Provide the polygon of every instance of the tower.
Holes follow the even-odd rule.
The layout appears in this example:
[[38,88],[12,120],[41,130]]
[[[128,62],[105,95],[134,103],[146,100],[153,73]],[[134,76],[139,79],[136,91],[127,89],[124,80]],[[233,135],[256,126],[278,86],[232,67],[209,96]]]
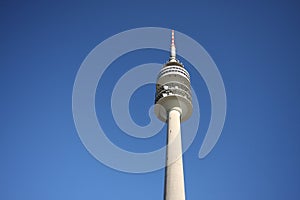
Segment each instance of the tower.
[[166,157],[165,180],[165,189],[164,200],[185,200],[185,194],[184,177],[182,155],[181,130],[180,123],[187,120],[191,116],[193,108],[192,107],[191,91],[190,86],[190,77],[188,72],[176,57],[176,51],[174,39],[174,30],[172,30],[172,36],[170,54],[170,58],[160,71],[157,78],[155,101],[155,114],[160,120],[168,124]]

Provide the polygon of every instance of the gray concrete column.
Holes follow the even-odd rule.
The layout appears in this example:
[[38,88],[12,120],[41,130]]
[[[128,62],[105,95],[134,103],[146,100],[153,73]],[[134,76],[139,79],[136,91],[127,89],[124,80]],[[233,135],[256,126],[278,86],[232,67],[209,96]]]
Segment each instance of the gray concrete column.
[[168,125],[167,142],[167,146],[166,165],[167,163],[165,174],[165,193],[164,200],[185,200],[184,176],[183,167],[182,155],[181,132],[180,123],[181,109],[176,107],[169,111],[168,118]]

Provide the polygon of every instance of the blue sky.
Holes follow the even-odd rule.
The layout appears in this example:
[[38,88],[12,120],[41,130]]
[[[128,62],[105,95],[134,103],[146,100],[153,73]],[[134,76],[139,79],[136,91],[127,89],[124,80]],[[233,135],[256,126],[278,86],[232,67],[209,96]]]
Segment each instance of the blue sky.
[[[227,116],[223,132],[217,144],[209,156],[202,160],[198,160],[198,152],[208,126],[210,117],[210,104],[208,92],[204,82],[189,63],[185,63],[190,73],[201,107],[201,121],[199,131],[192,145],[184,155],[184,159],[187,199],[273,199],[300,199],[300,141],[299,128],[300,74],[299,3],[295,1],[173,1],[169,2],[153,1],[66,1],[62,2],[44,1],[1,1],[0,6],[1,39],[0,80],[1,97],[0,116],[0,199],[150,199],[163,199],[163,170],[144,174],[129,174],[110,169],[92,157],[81,143],[74,124],[72,114],[72,90],[76,74],[83,60],[94,47],[112,35],[133,28],[150,26],[170,28],[186,34],[193,38],[203,46],[215,61],[223,78],[227,95]],[[164,63],[168,58],[168,52],[150,50],[141,50],[125,55],[112,64],[101,81],[108,83],[105,87],[97,89],[98,115],[105,129],[112,130],[109,136],[114,143],[131,151],[142,152],[158,148],[165,143],[165,129],[155,137],[144,140],[135,139],[123,134],[116,126],[108,109],[111,89],[121,75],[136,65],[151,62]],[[154,85],[146,85],[138,90],[132,98],[131,113],[136,122],[142,125],[148,122],[147,114],[149,106],[153,103]],[[141,101],[145,101],[145,105],[132,106]]]

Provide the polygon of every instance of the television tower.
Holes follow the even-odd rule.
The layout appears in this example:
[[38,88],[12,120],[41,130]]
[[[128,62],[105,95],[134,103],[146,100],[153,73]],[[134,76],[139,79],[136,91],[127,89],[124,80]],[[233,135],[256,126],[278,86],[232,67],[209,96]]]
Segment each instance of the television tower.
[[180,123],[187,120],[191,115],[193,111],[190,84],[190,77],[188,72],[176,57],[176,51],[174,39],[174,30],[172,30],[171,48],[169,61],[165,64],[158,74],[156,86],[155,107],[155,114],[160,120],[168,124],[167,141],[166,158],[164,200],[185,200],[185,195],[184,176],[182,156],[181,130]]

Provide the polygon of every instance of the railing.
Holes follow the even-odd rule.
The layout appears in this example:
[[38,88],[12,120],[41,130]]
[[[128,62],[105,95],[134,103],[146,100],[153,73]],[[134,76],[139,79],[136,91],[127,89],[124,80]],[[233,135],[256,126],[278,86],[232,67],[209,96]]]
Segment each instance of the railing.
[[185,98],[189,100],[190,101],[192,101],[191,92],[189,88],[182,84],[175,82],[171,82],[173,83],[170,83],[163,85],[158,88],[156,92],[155,103],[161,98],[168,96],[180,96]]
[[189,74],[184,68],[175,66],[170,66],[166,67],[162,68],[163,69],[159,72],[158,77],[158,79],[162,76],[167,73],[171,73],[175,72],[185,75],[185,77],[189,80],[190,80],[190,76]]

